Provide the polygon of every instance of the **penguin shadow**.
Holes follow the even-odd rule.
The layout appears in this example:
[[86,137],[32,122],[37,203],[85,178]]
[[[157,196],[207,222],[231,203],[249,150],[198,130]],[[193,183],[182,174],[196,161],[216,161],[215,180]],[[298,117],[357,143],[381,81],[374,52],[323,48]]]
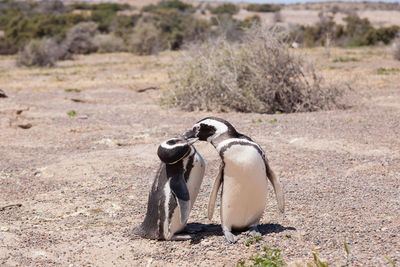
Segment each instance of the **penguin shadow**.
[[288,226],[288,227],[280,225],[281,224],[261,224],[257,226],[260,232],[263,236],[272,233],[278,233],[286,231],[294,231],[298,230],[294,227]]
[[197,244],[201,242],[204,239],[210,236],[223,236],[223,232],[220,224],[211,224],[193,223],[189,223],[184,230],[184,232],[186,232],[192,228],[198,229],[191,240],[191,244]]
[[[194,237],[191,241],[191,244],[198,244],[204,239],[210,236],[224,236],[222,229],[220,224],[209,224],[193,223],[189,223],[185,229],[195,228],[197,229],[202,229],[196,233]],[[260,232],[263,236],[267,235],[271,233],[278,233],[286,231],[294,231],[298,230],[294,227],[288,226],[288,227],[277,224],[259,224],[258,228]],[[234,231],[235,235],[246,232],[244,231]]]

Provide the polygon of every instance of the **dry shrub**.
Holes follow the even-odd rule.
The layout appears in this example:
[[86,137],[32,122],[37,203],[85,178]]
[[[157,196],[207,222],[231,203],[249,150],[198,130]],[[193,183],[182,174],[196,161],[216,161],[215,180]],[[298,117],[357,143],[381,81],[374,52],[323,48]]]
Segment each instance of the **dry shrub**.
[[134,29],[134,32],[129,36],[128,41],[128,50],[135,54],[142,55],[146,55],[155,54],[165,49],[165,45],[162,40],[161,34],[162,34],[161,30],[154,25],[151,21],[147,22],[144,20],[140,20]]
[[60,49],[57,43],[50,39],[45,39],[41,40],[32,40],[18,53],[17,60],[18,65],[26,66],[30,66],[49,67],[54,66],[56,61],[59,57]]
[[97,52],[102,53],[106,53],[121,52],[126,51],[126,50],[123,39],[114,35],[110,34],[99,34],[94,37],[94,43],[97,48],[98,48]]
[[177,67],[171,78],[173,89],[168,92],[164,99],[166,103],[181,107],[186,110],[215,110],[219,111],[232,110],[243,112],[271,113],[282,112],[288,113],[295,112],[314,111],[324,109],[329,109],[337,106],[336,101],[341,92],[336,88],[322,86],[321,78],[316,75],[315,71],[311,68],[306,72],[304,67],[305,63],[300,57],[291,54],[287,46],[277,34],[259,27],[254,27],[248,31],[244,40],[240,43],[231,43],[224,40],[219,40],[207,43],[190,51],[185,59]]
[[69,53],[74,54],[88,54],[97,51],[97,47],[94,43],[94,37],[96,33],[98,28],[98,24],[91,22],[81,22],[76,25],[69,30],[63,44],[67,49]]

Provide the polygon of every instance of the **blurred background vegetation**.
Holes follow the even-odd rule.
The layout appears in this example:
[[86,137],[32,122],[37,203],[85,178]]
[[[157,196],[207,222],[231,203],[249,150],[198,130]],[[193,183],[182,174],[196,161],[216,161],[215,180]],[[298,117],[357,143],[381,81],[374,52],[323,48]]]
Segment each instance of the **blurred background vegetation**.
[[[139,9],[127,4],[109,3],[75,3],[65,4],[60,0],[34,1],[23,1],[1,0],[0,5],[0,54],[6,55],[19,53],[19,63],[23,65],[39,65],[52,66],[58,60],[69,59],[75,54],[123,52],[130,52],[140,55],[153,54],[168,49],[177,50],[190,43],[201,43],[211,38],[223,36],[231,41],[239,41],[243,30],[261,22],[256,12],[272,12],[277,23],[281,20],[280,13],[281,6],[272,4],[249,4],[243,8],[253,14],[241,20],[234,18],[242,6],[226,3],[212,6],[207,4],[195,6],[178,0],[168,0],[145,6]],[[345,24],[337,24],[334,19],[335,9],[331,12],[320,13],[318,22],[314,25],[305,26],[301,25],[291,25],[290,27],[274,26],[275,31],[286,32],[285,42],[308,47],[329,45],[342,46],[359,46],[383,44],[388,44],[394,40],[399,33],[399,26],[382,27],[374,28],[367,18],[361,18],[355,13],[349,13],[343,20]],[[206,14],[211,14],[203,18],[195,15],[195,13]],[[40,56],[48,56],[50,60],[40,60]]]
[[[57,60],[70,59],[75,54],[123,52],[130,52],[140,55],[153,54],[168,49],[177,50],[192,43],[201,43],[212,38],[223,36],[231,41],[240,41],[241,32],[261,22],[258,12],[273,12],[275,22],[274,31],[285,32],[285,42],[307,47],[332,45],[339,46],[361,46],[383,44],[388,44],[394,40],[399,33],[399,26],[381,27],[375,29],[367,18],[361,18],[355,13],[349,13],[343,20],[346,24],[337,24],[334,19],[336,10],[319,14],[319,21],[314,25],[293,25],[286,27],[278,25],[282,19],[279,12],[282,6],[271,4],[250,4],[243,6],[227,3],[216,5],[203,4],[195,6],[178,0],[168,0],[138,8],[126,4],[110,3],[72,3],[66,4],[58,0],[34,1],[23,1],[1,0],[0,8],[0,54],[6,55],[19,53],[18,62],[23,65],[53,66]],[[233,17],[242,7],[252,15],[240,20]],[[47,61],[39,58],[43,56],[48,57]],[[199,14],[209,14],[209,16],[195,16]]]
[[[127,52],[139,55],[151,55],[166,50],[187,50],[175,63],[176,68],[170,78],[171,89],[161,98],[164,104],[190,110],[229,110],[264,113],[313,111],[343,107],[340,101],[343,91],[340,85],[327,85],[316,70],[309,67],[306,61],[291,51],[299,47],[332,46],[348,47],[392,44],[394,48],[394,57],[400,60],[399,26],[375,26],[366,18],[361,18],[355,10],[342,10],[337,6],[321,9],[317,20],[307,24],[282,23],[285,18],[280,14],[284,6],[272,4],[193,3],[176,0],[164,0],[157,3],[138,7],[120,3],[71,2],[65,3],[59,0],[26,1],[0,0],[0,55],[15,55],[16,63],[21,66],[53,67],[59,60],[71,60],[78,54]],[[265,15],[273,19],[265,23]],[[335,19],[338,13],[342,16],[340,20]]]

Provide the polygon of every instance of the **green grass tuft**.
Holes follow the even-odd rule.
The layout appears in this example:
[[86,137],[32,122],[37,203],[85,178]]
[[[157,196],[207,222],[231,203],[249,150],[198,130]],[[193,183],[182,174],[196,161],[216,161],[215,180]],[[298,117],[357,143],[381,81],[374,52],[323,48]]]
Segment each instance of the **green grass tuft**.
[[74,110],[70,110],[72,111],[67,112],[67,115],[71,117],[78,115],[76,114],[78,113]]
[[237,267],[255,266],[274,267],[279,267],[286,266],[286,264],[283,260],[281,256],[281,251],[278,249],[272,249],[267,246],[263,246],[264,254],[260,255],[255,256],[257,257],[249,258],[249,261],[253,262],[250,264],[252,265],[245,265],[245,261],[244,260],[240,261],[237,263]]
[[245,242],[245,246],[250,246],[248,245],[254,244],[262,240],[263,238],[264,237],[260,234],[254,234],[248,238]]
[[332,61],[336,63],[337,62],[343,62],[341,63],[348,62],[355,62],[360,61],[359,59],[352,57],[340,57],[336,58]]
[[[319,257],[318,258],[318,254],[314,251],[312,251],[313,255],[313,257],[314,263],[316,267],[328,267],[329,265],[328,263],[321,261]],[[314,265],[311,264],[306,264],[311,267],[312,266]]]
[[81,92],[81,90],[76,88],[69,88],[64,90],[66,91],[64,92],[77,92],[77,93]]
[[400,68],[383,68],[381,67],[377,69],[377,74],[380,75],[387,75],[394,74],[400,72]]

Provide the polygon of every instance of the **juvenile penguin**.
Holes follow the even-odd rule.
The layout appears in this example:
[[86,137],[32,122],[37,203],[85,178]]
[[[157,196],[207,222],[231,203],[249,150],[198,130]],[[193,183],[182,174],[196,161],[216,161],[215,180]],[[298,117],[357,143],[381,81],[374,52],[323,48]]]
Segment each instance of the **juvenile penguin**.
[[162,162],[161,163],[149,194],[147,212],[142,224],[132,231],[143,238],[165,240],[186,240],[193,237],[188,234],[178,234],[184,229],[192,207],[196,199],[203,179],[205,167],[205,163],[202,157],[192,145],[197,139],[188,141],[182,138],[172,138],[162,143],[158,148],[157,154]]
[[235,128],[227,121],[219,118],[212,117],[208,117],[196,123],[192,129],[182,134],[184,138],[197,138],[202,141],[206,141],[212,144],[216,149],[220,156],[222,161],[219,172],[214,184],[210,197],[208,208],[208,219],[212,219],[216,199],[219,188],[222,184],[221,201],[221,225],[226,239],[228,243],[236,243],[235,237],[232,233],[232,230],[242,231],[247,229],[251,229],[251,233],[259,233],[257,226],[263,214],[266,203],[268,180],[272,183],[277,199],[279,210],[284,212],[284,198],[279,181],[270,167],[264,152],[261,147],[250,138],[237,132]]

